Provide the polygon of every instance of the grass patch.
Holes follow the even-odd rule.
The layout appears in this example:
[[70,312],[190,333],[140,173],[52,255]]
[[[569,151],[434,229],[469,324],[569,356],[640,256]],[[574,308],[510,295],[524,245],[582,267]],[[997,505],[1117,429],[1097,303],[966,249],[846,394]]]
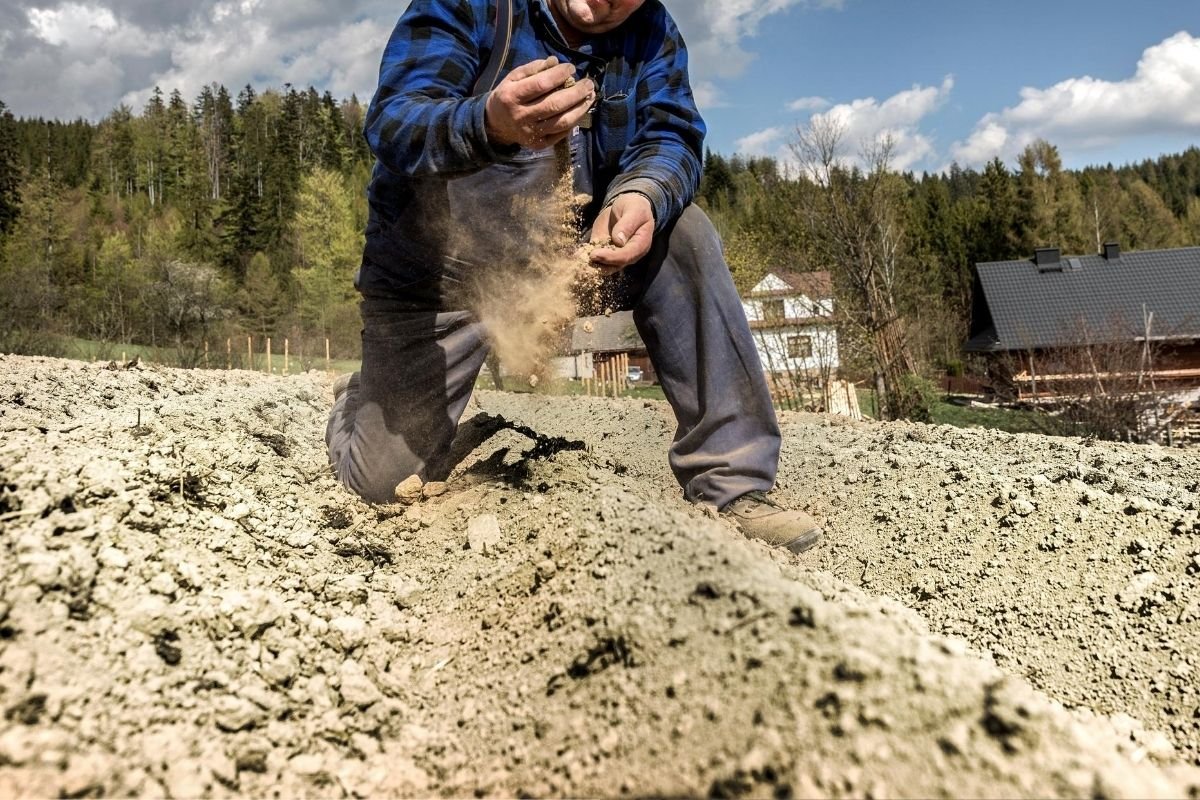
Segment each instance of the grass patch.
[[[1051,420],[1039,412],[996,408],[982,408],[959,404],[944,399],[936,402],[931,410],[931,424],[946,425],[963,428],[984,428],[1000,430],[1012,433],[1053,433]],[[880,418],[874,390],[857,387],[860,408],[864,415],[876,419]]]

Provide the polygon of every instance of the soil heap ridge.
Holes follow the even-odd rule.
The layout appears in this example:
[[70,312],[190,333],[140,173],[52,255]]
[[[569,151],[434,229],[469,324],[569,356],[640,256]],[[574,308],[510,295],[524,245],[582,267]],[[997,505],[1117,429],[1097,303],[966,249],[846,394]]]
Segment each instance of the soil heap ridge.
[[[108,368],[53,359],[0,359],[0,796],[94,795],[251,796],[571,795],[850,796],[1185,796],[1200,783],[1194,771],[1170,761],[1170,746],[1135,722],[1066,709],[1009,668],[981,658],[962,640],[935,634],[913,608],[853,586],[844,573],[749,542],[680,501],[666,471],[662,440],[671,430],[662,404],[487,394],[459,437],[466,456],[445,488],[411,506],[370,508],[347,496],[327,474],[322,437],[328,404],[326,378]],[[839,432],[873,453],[873,437],[907,432],[904,426],[829,427],[788,419],[789,460],[808,447],[843,448]],[[848,537],[858,499],[844,488],[827,496],[835,533]],[[860,539],[887,536],[889,527],[876,520],[854,532]],[[788,474],[782,492],[822,484]],[[895,572],[881,555],[876,581]],[[822,557],[846,557],[835,544]]]

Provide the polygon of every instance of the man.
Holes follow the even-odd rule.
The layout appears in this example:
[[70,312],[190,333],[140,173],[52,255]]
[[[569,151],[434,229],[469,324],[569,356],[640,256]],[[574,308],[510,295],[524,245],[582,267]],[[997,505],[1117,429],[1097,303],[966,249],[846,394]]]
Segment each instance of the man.
[[[487,333],[456,290],[488,266],[489,255],[514,244],[504,199],[545,190],[554,145],[568,142],[577,186],[592,201],[583,209],[594,241],[612,241],[590,257],[629,305],[679,424],[668,460],[688,500],[719,509],[749,536],[799,552],[816,545],[822,534],[817,522],[802,512],[780,508],[764,495],[774,484],[781,437],[752,337],[712,225],[691,202],[699,183],[704,126],[691,95],[684,42],[660,0],[514,0],[511,42],[504,50],[498,0],[412,0],[393,32],[383,56],[379,87],[366,117],[366,136],[377,160],[369,192],[370,210],[363,263],[356,284],[363,297],[363,368],[339,387],[327,434],[331,463],[344,484],[370,502],[391,502],[398,482],[446,473],[449,446],[487,353]],[[502,81],[480,87],[481,76],[499,62]],[[472,234],[463,248],[452,243],[465,228]]]

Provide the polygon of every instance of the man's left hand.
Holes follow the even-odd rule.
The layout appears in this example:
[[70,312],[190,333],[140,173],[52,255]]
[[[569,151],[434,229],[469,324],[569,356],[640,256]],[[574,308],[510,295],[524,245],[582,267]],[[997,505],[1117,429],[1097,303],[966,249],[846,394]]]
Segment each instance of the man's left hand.
[[592,242],[610,240],[612,244],[595,250],[591,254],[591,263],[607,276],[618,272],[642,259],[650,250],[655,230],[655,219],[650,200],[642,194],[631,192],[620,195],[600,213],[593,226],[591,236]]

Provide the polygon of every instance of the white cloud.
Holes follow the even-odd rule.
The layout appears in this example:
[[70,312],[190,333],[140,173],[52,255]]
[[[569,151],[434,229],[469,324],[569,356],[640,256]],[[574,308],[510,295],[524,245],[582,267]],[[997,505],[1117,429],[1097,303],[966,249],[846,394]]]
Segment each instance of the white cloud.
[[[10,0],[0,4],[0,95],[17,115],[100,119],[122,101],[140,109],[156,84],[168,93],[177,88],[190,102],[205,84],[218,81],[235,93],[242,86],[313,85],[343,98],[353,92],[365,98],[374,91],[382,48],[406,1],[383,0],[202,0],[184,3],[155,0]],[[694,92],[702,109],[723,106],[722,79],[741,75],[755,58],[750,41],[770,16],[800,10],[840,9],[846,0],[664,0],[688,40]]]
[[29,22],[36,36],[51,45],[57,46],[67,44],[76,47],[93,47],[117,29],[117,20],[110,9],[103,7],[68,3],[58,8],[47,9],[35,8],[28,12]]
[[790,102],[787,106],[788,110],[793,111],[819,111],[829,107],[830,101],[822,97],[814,96],[800,98]]
[[929,160],[936,152],[931,138],[920,130],[920,123],[944,104],[949,97],[954,85],[953,76],[947,76],[939,87],[924,87],[916,85],[881,102],[874,98],[865,98],[834,106],[811,117],[815,123],[833,123],[841,129],[848,156],[870,142],[886,137],[890,138],[893,146],[892,167],[901,171],[915,168]]
[[750,134],[737,140],[735,144],[735,152],[740,155],[753,156],[760,156],[777,155],[780,146],[784,145],[788,132],[784,127],[773,127]]
[[1182,31],[1145,50],[1132,77],[1119,81],[1106,81],[1089,77],[1071,78],[1045,89],[1023,88],[1018,105],[984,116],[969,137],[953,146],[953,157],[961,163],[977,166],[995,157],[1011,159],[1035,139],[1044,138],[1066,152],[1093,152],[1143,136],[1200,133],[1200,39]]

